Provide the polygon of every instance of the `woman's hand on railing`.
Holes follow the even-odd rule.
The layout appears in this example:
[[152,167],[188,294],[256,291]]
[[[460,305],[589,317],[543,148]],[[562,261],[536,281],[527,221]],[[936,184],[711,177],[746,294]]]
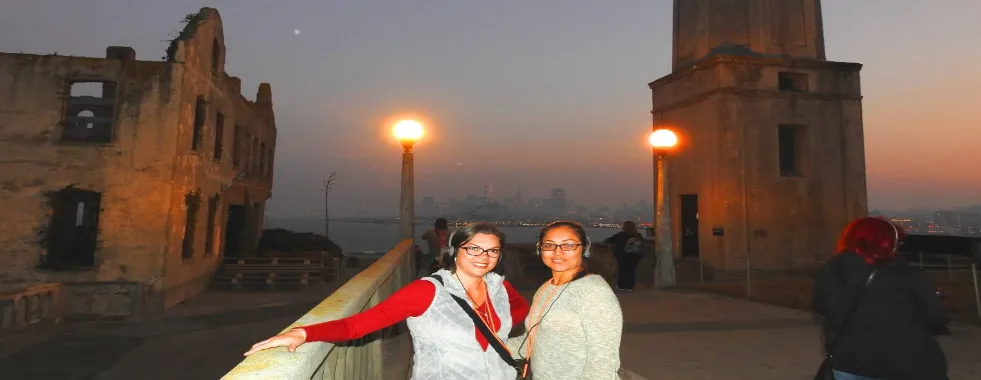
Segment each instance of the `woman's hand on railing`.
[[289,352],[295,352],[296,348],[306,342],[307,335],[305,330],[300,328],[294,328],[284,333],[254,344],[248,351],[244,353],[244,356],[248,356],[267,349],[285,346]]

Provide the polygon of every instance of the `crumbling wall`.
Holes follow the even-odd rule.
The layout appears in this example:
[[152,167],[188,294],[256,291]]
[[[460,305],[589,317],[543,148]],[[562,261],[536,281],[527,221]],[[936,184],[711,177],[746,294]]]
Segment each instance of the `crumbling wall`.
[[[175,62],[184,68],[181,97],[184,104],[204,103],[200,113],[195,110],[182,114],[176,128],[177,140],[183,142],[178,146],[175,167],[175,183],[171,199],[173,220],[170,229],[172,251],[166,255],[166,305],[177,303],[207,286],[223,255],[242,256],[254,251],[261,231],[265,202],[271,195],[271,157],[275,149],[275,124],[272,112],[272,95],[268,84],[261,85],[254,101],[248,101],[240,93],[241,81],[225,73],[226,46],[220,17],[216,10],[204,7],[187,25],[183,37],[175,41],[173,53]],[[236,236],[235,252],[225,252],[227,225],[223,222],[209,225],[208,220],[226,221],[229,205],[243,205],[248,211],[247,230]],[[201,204],[194,231],[185,231],[186,209],[183,205],[185,195],[195,191],[204,202],[218,197],[217,210],[212,215],[210,205]],[[186,233],[193,233],[195,237],[192,257],[182,257],[179,247]],[[193,143],[197,137],[201,144]]]
[[[0,206],[5,209],[0,234],[0,282],[133,280],[151,283],[163,274],[161,257],[168,242],[161,232],[168,216],[174,145],[172,129],[180,109],[174,90],[173,75],[166,64],[125,59],[110,59],[3,53],[0,58]],[[98,224],[79,223],[78,227],[94,227],[98,245],[93,264],[62,268],[46,265],[44,239],[49,238],[56,206],[49,195],[69,187],[99,193]],[[75,82],[101,83],[101,91],[87,90]],[[89,118],[74,113],[80,109],[95,109]],[[119,58],[133,58],[118,54],[126,49],[115,48],[107,52]],[[72,94],[72,87],[81,87],[82,94]],[[92,130],[97,138],[85,138]]]

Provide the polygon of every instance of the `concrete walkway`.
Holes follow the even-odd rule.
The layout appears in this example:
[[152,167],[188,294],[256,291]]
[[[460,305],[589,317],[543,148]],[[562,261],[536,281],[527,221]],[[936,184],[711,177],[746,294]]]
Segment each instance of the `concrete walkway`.
[[[619,294],[625,318],[624,336],[621,348],[622,367],[649,379],[665,380],[676,379],[743,379],[764,380],[811,379],[821,360],[819,328],[810,314],[790,309],[700,293],[640,291]],[[948,357],[950,379],[980,379],[981,373],[981,328],[956,324],[951,327],[952,336],[939,337]]]
[[254,343],[275,334],[296,320],[328,295],[334,288],[326,287],[307,291],[279,292],[249,291],[209,291],[148,321],[128,323],[71,323],[0,338],[0,380],[90,379],[111,380],[218,379],[243,359],[241,354]]
[[[230,292],[210,291],[151,320],[137,323],[100,323],[70,324],[0,338],[0,380],[86,379],[108,380],[125,379],[217,379],[240,361],[242,352],[253,343],[276,333],[295,320],[329,294],[331,289],[325,288],[307,292]],[[658,292],[649,290],[618,294],[626,317],[621,351],[622,367],[650,380],[691,379],[810,379],[820,360],[819,330],[809,314],[789,309],[705,294],[686,292]],[[939,338],[948,356],[951,379],[981,379],[981,328],[953,325],[953,335]],[[402,378],[406,367],[392,368],[392,377]]]

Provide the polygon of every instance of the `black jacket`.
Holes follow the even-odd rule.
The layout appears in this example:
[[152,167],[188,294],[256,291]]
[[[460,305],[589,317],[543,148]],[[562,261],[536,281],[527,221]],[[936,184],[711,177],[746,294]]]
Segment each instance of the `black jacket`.
[[[900,258],[880,265],[871,285],[866,286],[857,311],[833,353],[835,369],[852,374],[891,380],[917,379],[948,380],[946,359],[934,335],[949,322],[949,316],[925,273]],[[859,294],[873,267],[855,253],[843,253],[832,258],[820,269],[814,289],[813,308],[816,313],[824,316],[824,344],[829,346],[858,299]]]

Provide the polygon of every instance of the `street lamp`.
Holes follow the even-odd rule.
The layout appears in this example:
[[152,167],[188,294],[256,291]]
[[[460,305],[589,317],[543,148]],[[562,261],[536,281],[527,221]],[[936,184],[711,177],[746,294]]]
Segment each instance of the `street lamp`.
[[413,156],[412,148],[415,142],[419,140],[423,135],[423,128],[421,124],[414,120],[401,120],[396,123],[393,128],[393,133],[403,146],[401,176],[401,188],[400,209],[399,218],[401,239],[414,239],[414,179]]
[[660,128],[650,134],[649,141],[653,148],[656,159],[655,230],[655,252],[657,263],[655,278],[655,287],[659,289],[674,287],[677,283],[674,262],[674,250],[672,240],[670,213],[670,196],[667,192],[668,169],[667,158],[679,141],[673,130]]

